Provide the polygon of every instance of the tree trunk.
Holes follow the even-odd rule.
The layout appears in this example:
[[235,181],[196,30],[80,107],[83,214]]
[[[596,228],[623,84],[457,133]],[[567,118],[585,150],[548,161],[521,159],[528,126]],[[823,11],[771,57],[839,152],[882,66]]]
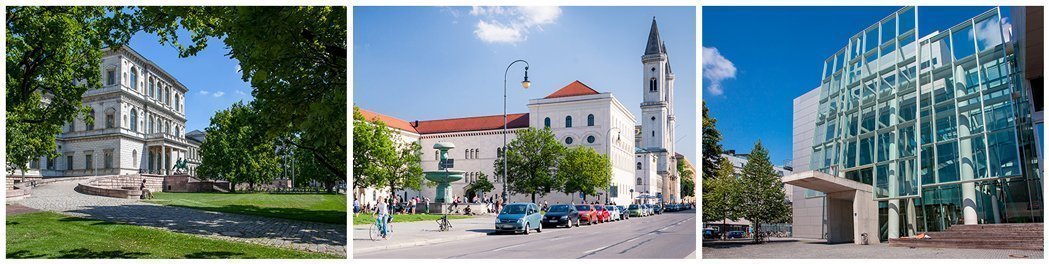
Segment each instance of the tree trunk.
[[536,201],[536,193],[533,192],[531,195],[531,199],[532,203],[535,203]]

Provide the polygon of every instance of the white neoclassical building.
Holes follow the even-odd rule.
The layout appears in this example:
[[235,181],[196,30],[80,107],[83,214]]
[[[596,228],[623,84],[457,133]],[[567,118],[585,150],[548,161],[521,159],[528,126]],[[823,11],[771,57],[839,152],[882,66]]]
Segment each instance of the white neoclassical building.
[[189,90],[170,74],[129,47],[124,46],[107,50],[101,62],[102,87],[85,91],[82,103],[92,109],[90,113],[94,118],[93,124],[86,123],[84,117],[79,117],[65,126],[63,133],[57,136],[58,157],[51,159],[44,157],[31,163],[26,175],[48,177],[114,175],[145,173],[154,174],[172,174],[172,168],[179,159],[186,159],[190,165],[190,174],[195,174],[195,165],[199,164],[199,140],[187,140],[185,133],[185,95]]
[[[613,172],[611,186],[601,191],[598,197],[589,196],[586,201],[611,202],[628,205],[640,194],[662,197],[665,202],[680,202],[680,186],[669,186],[678,184],[674,151],[673,79],[666,50],[653,20],[647,47],[642,60],[644,68],[642,119],[638,119],[611,92],[600,92],[579,81],[575,81],[544,97],[529,100],[527,113],[507,114],[507,141],[512,141],[519,130],[549,127],[560,142],[569,147],[590,147],[610,158]],[[432,147],[439,142],[448,142],[457,146],[448,153],[448,157],[455,160],[453,169],[467,171],[464,180],[452,183],[453,196],[463,196],[467,185],[485,176],[496,185],[492,193],[478,195],[489,196],[501,193],[503,185],[502,173],[495,170],[494,163],[503,145],[503,115],[496,115],[411,122],[363,109],[362,114],[369,120],[380,120],[396,132],[397,141],[406,142],[419,142],[423,152],[421,165],[424,171],[438,169],[438,151]],[[547,195],[537,197],[537,202],[546,201],[552,203],[582,202],[579,195],[553,191]],[[425,186],[420,191],[398,190],[396,195],[400,197],[435,197],[435,188]],[[365,202],[373,201],[377,195],[389,195],[373,188],[359,188],[354,195]],[[521,194],[512,196],[510,201],[530,201],[530,195]],[[656,202],[654,199],[641,202]]]

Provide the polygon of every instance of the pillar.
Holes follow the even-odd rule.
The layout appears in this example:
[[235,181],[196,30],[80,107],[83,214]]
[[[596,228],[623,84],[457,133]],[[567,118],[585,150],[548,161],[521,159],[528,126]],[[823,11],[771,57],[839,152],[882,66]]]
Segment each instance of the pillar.
[[[974,179],[975,173],[975,167],[976,161],[973,160],[973,154],[972,139],[966,140],[959,140],[958,146],[959,148],[959,178],[963,181]],[[973,225],[978,224],[978,215],[976,209],[976,192],[975,183],[971,182],[961,184],[962,190],[963,219],[965,225]],[[958,138],[963,138],[970,135],[970,127],[968,116],[962,115],[959,119]]]
[[917,234],[916,229],[917,224],[916,219],[916,212],[915,199],[909,198],[905,200],[907,204],[906,217],[906,221],[907,221],[906,225],[907,235],[910,236],[914,236]]
[[167,175],[167,169],[166,165],[167,157],[166,149],[164,146],[160,146],[160,158],[161,156],[160,165],[160,174],[163,175]]
[[900,199],[893,199],[888,201],[888,222],[887,228],[888,238],[893,239],[900,237],[899,228],[900,220],[899,222],[899,217]]

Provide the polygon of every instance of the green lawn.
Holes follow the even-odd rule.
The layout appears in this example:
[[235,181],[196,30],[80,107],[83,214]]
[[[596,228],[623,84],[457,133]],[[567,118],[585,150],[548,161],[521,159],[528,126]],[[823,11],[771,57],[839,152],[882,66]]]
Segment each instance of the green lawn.
[[[404,222],[427,221],[434,221],[442,217],[444,215],[432,214],[398,214],[393,216],[393,223]],[[375,219],[372,215],[363,213],[353,218],[354,225],[367,224],[375,223]],[[457,215],[449,215],[449,219],[462,219],[469,218],[469,216]]]
[[70,258],[74,259],[91,258],[341,258],[334,255],[315,253],[237,242],[206,238],[158,229],[67,216],[50,212],[38,212],[6,216],[6,257],[10,259],[17,258]]
[[346,224],[346,196],[341,194],[279,194],[257,193],[179,193],[157,192],[154,199],[145,201],[153,203],[212,211],[261,216],[306,221],[340,224]]

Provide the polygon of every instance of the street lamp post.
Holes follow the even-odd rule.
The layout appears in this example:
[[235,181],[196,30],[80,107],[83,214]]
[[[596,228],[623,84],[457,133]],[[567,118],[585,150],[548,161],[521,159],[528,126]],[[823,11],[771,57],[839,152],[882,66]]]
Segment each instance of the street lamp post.
[[525,63],[525,72],[524,79],[521,83],[523,88],[527,89],[531,85],[527,75],[529,67],[529,63],[524,60],[515,60],[509,64],[504,72],[504,81],[503,112],[503,150],[502,148],[503,156],[503,188],[502,197],[504,204],[508,202],[507,179],[507,116],[506,112],[507,90],[507,75],[510,68],[515,64],[519,62]]
[[[610,133],[614,130],[620,132],[619,128],[614,126],[609,128],[606,132],[606,137],[610,143],[606,147],[607,156],[612,166],[613,172],[614,174],[614,165],[611,153],[613,145],[615,141],[610,137]],[[610,185],[607,193],[606,194],[605,204],[609,204],[610,198],[611,190],[613,186]]]

